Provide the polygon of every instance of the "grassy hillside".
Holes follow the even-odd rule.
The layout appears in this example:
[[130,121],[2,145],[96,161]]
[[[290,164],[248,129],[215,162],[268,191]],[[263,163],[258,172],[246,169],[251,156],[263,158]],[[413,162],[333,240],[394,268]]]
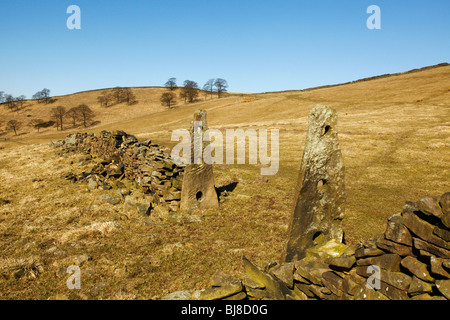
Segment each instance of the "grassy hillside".
[[[260,165],[214,165],[214,171],[217,188],[237,181],[236,188],[221,200],[221,210],[202,214],[199,222],[185,221],[156,225],[121,205],[113,206],[96,200],[104,191],[88,189],[85,185],[71,184],[61,178],[68,172],[87,171],[93,164],[80,161],[80,156],[58,156],[44,143],[64,136],[81,128],[70,128],[62,133],[53,128],[36,135],[30,128],[29,133],[14,137],[9,133],[0,137],[0,161],[0,198],[8,201],[0,205],[0,275],[22,270],[40,269],[37,264],[44,266],[38,277],[11,277],[6,281],[0,281],[0,298],[53,298],[61,295],[76,299],[104,298],[131,299],[157,298],[172,291],[206,287],[217,268],[241,277],[242,273],[241,256],[245,255],[261,265],[268,260],[279,260],[286,236],[288,221],[293,204],[293,194],[304,145],[309,110],[317,104],[325,104],[337,109],[339,138],[346,168],[347,207],[343,222],[347,243],[354,243],[384,232],[387,217],[399,211],[406,200],[415,201],[426,195],[439,195],[450,190],[450,176],[448,162],[450,158],[450,65],[437,67],[334,86],[306,90],[252,94],[233,94],[221,99],[204,100],[167,110],[160,105],[159,96],[164,88],[134,88],[139,103],[133,106],[119,105],[106,109],[100,107],[96,101],[99,91],[84,92],[62,97],[52,105],[39,105],[32,103],[19,114],[0,109],[3,122],[11,117],[41,116],[58,104],[68,107],[82,103],[88,104],[97,112],[100,123],[86,131],[123,130],[141,139],[148,138],[170,147],[175,144],[170,139],[172,129],[187,128],[195,109],[207,109],[209,127],[221,129],[234,128],[277,128],[280,133],[280,168],[278,174],[268,177],[268,182],[260,178]],[[82,291],[69,292],[65,286],[64,269],[85,253],[93,258],[83,264],[84,276]],[[130,184],[133,197],[145,201],[144,196]]]
[[148,115],[165,109],[160,102],[160,96],[167,89],[158,87],[142,87],[131,89],[135,95],[137,100],[136,104],[128,105],[124,103],[114,105],[107,108],[101,106],[97,99],[101,95],[111,91],[111,89],[105,89],[88,91],[61,96],[52,97],[53,102],[48,104],[38,103],[34,100],[27,100],[22,108],[18,112],[9,110],[4,106],[0,109],[0,115],[2,120],[2,124],[0,130],[5,129],[5,125],[8,121],[13,119],[22,122],[23,126],[19,132],[19,136],[15,137],[13,132],[4,132],[0,138],[7,141],[11,139],[20,143],[26,143],[29,141],[35,141],[51,139],[55,136],[63,136],[70,132],[78,131],[84,129],[79,122],[74,129],[71,119],[65,119],[65,129],[61,134],[57,132],[56,127],[41,129],[39,134],[32,128],[27,126],[30,120],[39,118],[47,121],[51,119],[51,109],[60,106],[64,106],[67,110],[82,104],[86,104],[92,109],[95,114],[95,124],[89,128],[95,129],[96,127],[138,118],[144,115]]

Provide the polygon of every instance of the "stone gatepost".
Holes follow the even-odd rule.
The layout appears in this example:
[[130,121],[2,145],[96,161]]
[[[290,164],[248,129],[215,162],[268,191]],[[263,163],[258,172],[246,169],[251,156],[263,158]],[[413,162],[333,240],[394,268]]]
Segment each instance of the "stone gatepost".
[[186,166],[184,173],[180,207],[181,211],[191,211],[197,209],[217,209],[219,205],[217,193],[215,187],[212,164],[205,164],[202,156],[204,147],[202,142],[204,133],[207,129],[206,110],[195,110],[194,117],[190,127],[191,141],[191,163]]
[[305,256],[305,250],[313,245],[316,238],[322,236],[342,242],[343,238],[343,231],[341,227],[341,221],[344,215],[345,194],[344,175],[344,165],[337,134],[337,114],[335,110],[326,106],[318,105],[310,111],[307,135],[300,171],[295,189],[295,195],[294,202],[295,208],[291,216],[288,234],[288,240],[283,253],[283,260],[287,262],[298,260]]

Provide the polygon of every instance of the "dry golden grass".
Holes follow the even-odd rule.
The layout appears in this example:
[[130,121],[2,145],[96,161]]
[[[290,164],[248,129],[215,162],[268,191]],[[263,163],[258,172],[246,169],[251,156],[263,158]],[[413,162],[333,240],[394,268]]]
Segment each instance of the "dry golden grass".
[[[216,187],[225,186],[237,181],[236,189],[221,198],[220,210],[203,213],[199,222],[179,221],[157,224],[120,204],[113,206],[96,200],[104,191],[88,189],[86,185],[69,183],[62,178],[65,173],[87,171],[90,165],[79,166],[79,154],[60,158],[44,143],[64,136],[68,133],[45,132],[39,135],[33,133],[17,137],[7,135],[8,143],[0,142],[0,197],[11,202],[0,205],[0,275],[8,275],[8,279],[0,277],[0,299],[46,299],[64,296],[71,299],[154,299],[177,290],[207,287],[212,274],[219,269],[242,277],[241,256],[245,255],[260,265],[267,260],[279,260],[285,240],[289,216],[293,205],[292,198],[305,140],[308,112],[316,104],[327,104],[337,109],[340,142],[346,168],[347,205],[344,226],[347,242],[355,243],[384,231],[387,217],[399,211],[406,200],[415,201],[426,195],[439,195],[450,190],[448,165],[450,156],[450,66],[437,68],[340,86],[304,91],[277,92],[262,94],[234,94],[221,99],[201,101],[167,110],[151,102],[138,104],[135,115],[130,111],[128,118],[117,112],[125,107],[106,109],[110,114],[96,127],[88,130],[95,132],[102,130],[124,130],[141,138],[150,138],[169,147],[177,143],[170,141],[171,129],[188,128],[194,109],[207,109],[209,126],[215,128],[278,128],[280,132],[280,168],[278,174],[268,177],[268,183],[259,179],[260,165],[215,165]],[[67,290],[65,269],[84,253],[93,258],[82,265],[82,290]],[[133,197],[144,199],[143,195],[129,182]],[[73,96],[60,99],[73,99],[74,103],[88,102]]]

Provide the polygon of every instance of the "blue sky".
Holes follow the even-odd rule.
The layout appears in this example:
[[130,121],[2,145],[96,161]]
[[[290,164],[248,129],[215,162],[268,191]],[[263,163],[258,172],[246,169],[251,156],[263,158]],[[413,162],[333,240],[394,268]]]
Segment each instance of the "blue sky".
[[[230,92],[258,92],[300,89],[322,85],[344,82],[381,74],[399,72],[444,62],[450,62],[450,0],[341,0],[299,0],[295,1],[233,0],[222,1],[200,0],[183,1],[151,0],[109,1],[95,0],[1,0],[0,5],[0,90],[17,96],[24,93],[28,98],[44,87],[50,89],[52,96],[94,89],[119,86],[160,86],[170,77],[176,77],[179,85],[186,79],[197,81],[201,87],[209,78],[221,77],[228,81]],[[73,3],[81,8],[81,30],[69,30],[65,24],[70,15],[65,11]],[[365,12],[370,5],[378,5],[381,10],[381,30],[369,30],[365,24],[370,15]]]

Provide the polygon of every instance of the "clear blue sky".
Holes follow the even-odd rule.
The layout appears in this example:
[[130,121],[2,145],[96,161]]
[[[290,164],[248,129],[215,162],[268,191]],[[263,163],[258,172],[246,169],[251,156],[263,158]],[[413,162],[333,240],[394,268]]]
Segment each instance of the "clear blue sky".
[[[230,92],[258,92],[297,89],[344,82],[381,74],[399,72],[443,62],[450,62],[450,0],[444,0],[299,0],[295,1],[233,0],[220,1],[204,0],[179,1],[155,0],[108,1],[96,0],[1,0],[0,5],[0,90],[15,95],[25,94],[29,98],[40,89],[50,88],[52,96],[94,89],[119,86],[161,86],[170,77],[176,77],[179,85],[186,79],[197,81],[201,87],[210,78],[222,77],[228,81]],[[81,30],[70,30],[66,27],[67,7],[74,4],[81,8]],[[366,26],[368,5],[377,4],[381,10],[381,30],[369,30]]]

